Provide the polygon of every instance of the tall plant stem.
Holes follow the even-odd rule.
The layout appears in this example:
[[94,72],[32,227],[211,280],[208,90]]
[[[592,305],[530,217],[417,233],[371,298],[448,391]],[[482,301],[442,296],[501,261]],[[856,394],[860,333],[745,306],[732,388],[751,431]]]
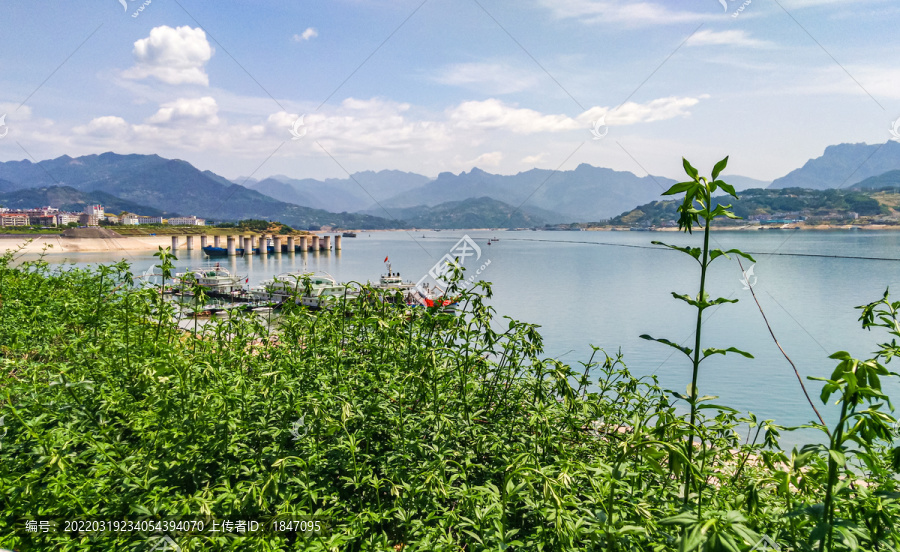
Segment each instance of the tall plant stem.
[[[837,464],[833,455],[829,454],[828,477],[823,513],[823,521],[827,526],[825,535],[820,542],[819,552],[824,552],[827,540],[828,546],[828,550],[832,550],[833,526],[833,503],[834,499],[833,492],[834,487],[837,482]],[[835,435],[831,440],[829,450],[834,450],[841,445],[843,438],[843,432],[849,397],[845,396],[842,401],[841,413]]]
[[[692,462],[694,433],[697,405],[696,400],[698,396],[697,383],[699,367],[701,359],[701,336],[703,308],[698,308],[695,332],[695,344],[693,354],[692,379],[690,394],[691,399],[690,403],[691,407],[690,421],[686,455],[689,463]],[[709,202],[711,194],[707,194],[706,201],[707,209],[704,230],[703,258],[701,264],[701,275],[698,301],[703,301],[705,296],[705,282],[708,265],[710,229],[709,212]],[[692,473],[688,467],[685,478],[684,495],[684,500],[687,505],[692,484]]]

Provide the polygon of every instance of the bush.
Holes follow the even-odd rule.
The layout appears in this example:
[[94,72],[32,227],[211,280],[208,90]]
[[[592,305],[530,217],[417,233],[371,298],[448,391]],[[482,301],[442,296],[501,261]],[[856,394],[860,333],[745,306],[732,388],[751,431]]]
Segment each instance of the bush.
[[[765,533],[783,549],[808,550],[816,540],[816,519],[834,466],[814,451],[786,454],[777,448],[778,426],[705,402],[691,427],[654,379],[633,377],[621,361],[596,350],[589,361],[575,368],[542,356],[542,341],[535,325],[494,318],[488,283],[471,290],[451,287],[449,294],[458,299],[455,316],[437,308],[408,307],[401,298],[366,289],[354,302],[337,299],[330,309],[315,312],[288,305],[274,325],[268,316],[234,310],[227,318],[189,324],[159,287],[135,285],[127,263],[88,269],[55,269],[40,261],[13,267],[12,252],[0,259],[1,419],[6,420],[0,443],[0,547],[28,550],[144,550],[154,532],[27,532],[23,526],[27,519],[159,520],[174,517],[269,521],[279,516],[315,516],[328,526],[318,535],[257,535],[168,532],[183,550],[674,550],[679,539],[683,550],[748,550]],[[866,479],[866,486],[841,486],[831,497],[842,517],[838,522],[866,550],[878,541],[886,551],[900,545],[895,469],[900,453],[890,447],[890,431],[852,436],[866,443],[864,463],[848,452],[840,473]],[[689,471],[703,505],[702,518],[684,506],[680,480]],[[696,456],[689,462],[682,446],[689,431],[699,436]],[[870,305],[867,320],[890,323],[890,314]],[[171,280],[171,259],[161,250],[159,272]],[[198,292],[187,309],[201,309],[206,299]],[[848,537],[834,541],[834,549],[850,549]]]

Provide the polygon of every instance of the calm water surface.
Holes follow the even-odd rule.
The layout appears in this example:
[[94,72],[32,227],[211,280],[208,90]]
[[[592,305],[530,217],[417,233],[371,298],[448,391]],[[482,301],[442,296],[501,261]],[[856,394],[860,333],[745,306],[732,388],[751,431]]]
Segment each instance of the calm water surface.
[[[671,291],[697,295],[699,265],[684,254],[652,248],[651,239],[681,245],[701,245],[702,235],[687,236],[672,232],[536,232],[468,231],[481,250],[480,260],[467,260],[470,275],[489,258],[491,262],[479,277],[494,283],[491,303],[499,314],[541,325],[546,354],[575,365],[591,356],[590,343],[612,354],[621,351],[628,366],[636,375],[657,375],[663,387],[683,392],[691,377],[688,360],[668,347],[638,338],[644,333],[693,346],[694,310],[671,297]],[[887,335],[880,331],[862,331],[855,306],[879,299],[888,285],[900,292],[900,262],[818,257],[776,256],[771,252],[894,258],[900,259],[900,231],[785,231],[714,232],[714,247],[754,252],[756,282],[754,289],[778,339],[804,376],[828,376],[836,364],[826,356],[841,349],[865,359]],[[813,418],[795,376],[773,342],[748,290],[744,289],[737,260],[720,259],[714,263],[709,276],[709,295],[739,299],[738,303],[708,310],[704,327],[704,347],[736,347],[753,353],[755,360],[734,355],[712,357],[701,365],[700,392],[720,396],[719,403],[775,420],[782,425],[799,425]],[[376,281],[384,269],[383,260],[386,256],[405,279],[418,280],[467,232],[459,231],[423,232],[361,232],[356,239],[344,238],[342,252],[273,255],[253,258],[208,259],[199,251],[179,251],[178,269],[220,263],[239,275],[246,275],[251,285],[284,272],[300,270],[325,271],[341,281]],[[136,275],[155,264],[151,253],[115,253],[50,254],[47,260],[82,265],[129,260]],[[815,437],[815,433],[783,434],[786,447]],[[900,400],[900,383],[893,377],[885,389]],[[818,407],[820,384],[806,383]],[[838,412],[832,407],[823,413],[831,424]],[[490,236],[501,240],[487,246]]]

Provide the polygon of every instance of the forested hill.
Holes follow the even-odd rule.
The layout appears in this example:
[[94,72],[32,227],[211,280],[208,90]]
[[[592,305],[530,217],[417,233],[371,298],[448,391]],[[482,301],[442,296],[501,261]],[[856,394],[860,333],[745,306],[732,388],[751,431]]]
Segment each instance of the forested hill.
[[[850,218],[852,213],[857,213],[860,217],[891,216],[896,215],[889,206],[892,202],[884,201],[884,193],[853,190],[841,190],[837,189],[819,190],[792,188],[781,189],[751,189],[740,192],[738,201],[726,196],[714,198],[714,202],[731,203],[736,214],[745,219],[755,216],[770,216],[775,219],[799,216],[826,221]],[[678,219],[677,209],[680,204],[679,200],[653,201],[623,213],[611,219],[608,224],[619,226],[635,226],[639,227],[662,226]]]

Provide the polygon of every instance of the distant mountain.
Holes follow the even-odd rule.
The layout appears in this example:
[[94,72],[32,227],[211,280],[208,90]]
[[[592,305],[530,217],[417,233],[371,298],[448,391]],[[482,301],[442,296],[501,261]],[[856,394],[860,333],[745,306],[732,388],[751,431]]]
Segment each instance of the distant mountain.
[[16,185],[9,181],[0,179],[0,193],[8,192],[17,189]]
[[[545,218],[519,209],[506,203],[487,197],[480,197],[451,202],[447,202],[434,206],[420,206],[395,209],[391,213],[394,217],[406,221],[409,226],[416,228],[428,228],[447,229],[529,227],[542,226],[549,221]],[[559,218],[556,214],[550,213],[550,217]]]
[[169,212],[124,200],[103,192],[83,192],[68,186],[50,186],[52,187],[32,188],[4,193],[0,193],[0,205],[13,209],[23,209],[47,206],[54,207],[64,211],[77,212],[82,212],[85,206],[92,204],[102,204],[107,213],[117,214],[123,211],[149,216],[162,216],[167,217],[178,216],[178,213]]
[[[420,187],[397,194],[381,203],[389,210],[420,205],[435,205],[477,197],[488,197],[510,204],[541,208],[561,215],[569,221],[592,221],[610,217],[635,206],[655,199],[676,181],[667,178],[651,176],[639,177],[631,173],[583,164],[570,171],[558,171],[535,169],[513,175],[501,175],[491,174],[477,168],[456,175],[448,172],[442,173],[434,180]],[[366,212],[373,212],[377,206],[370,206]]]
[[[318,207],[321,203],[312,197],[300,191],[296,187],[289,184],[273,178],[267,178],[248,187],[268,196],[284,202],[310,207]],[[341,209],[346,212],[349,209]]]
[[767,188],[773,181],[766,181],[738,175],[731,175],[723,174],[719,178],[734,187],[736,191],[740,191],[748,189],[759,188]]
[[75,158],[65,156],[35,164],[27,160],[0,163],[0,178],[11,182],[19,189],[56,186],[68,186],[84,192],[104,192],[125,200],[164,211],[197,216],[213,220],[234,220],[251,218],[277,220],[299,228],[307,228],[312,225],[352,228],[389,228],[398,224],[378,217],[344,213],[338,214],[283,202],[233,183],[213,173],[200,171],[185,161],[165,159],[156,155],[123,155],[106,153]]
[[870,189],[895,188],[900,187],[900,170],[892,170],[877,176],[864,179],[853,186],[854,189]]
[[808,161],[801,167],[773,181],[769,188],[790,188],[795,187],[813,189],[824,189],[842,187],[849,187],[865,179],[893,170],[900,169],[900,142],[890,141],[884,144],[868,144],[862,143],[833,145],[826,148],[822,156]]
[[[889,207],[880,203],[871,192],[862,192],[854,190],[820,190],[789,188],[781,189],[749,189],[740,194],[740,199],[716,197],[714,203],[720,202],[732,205],[733,212],[744,219],[757,215],[784,218],[786,213],[802,214],[808,217],[824,219],[848,218],[851,211],[861,216],[875,216],[888,215],[892,212]],[[677,220],[679,216],[677,209],[681,204],[681,200],[665,200],[650,202],[623,213],[609,221],[611,225],[644,227],[664,225],[668,222]],[[735,224],[746,224],[745,221],[720,220],[713,223],[722,225]]]
[[[362,210],[376,202],[380,202],[387,198],[421,186],[428,182],[430,178],[422,175],[394,170],[383,170],[378,172],[368,171],[354,173],[351,178],[318,180],[314,179],[295,179],[281,175],[276,175],[260,181],[247,180],[245,186],[279,200],[305,206],[337,212],[347,211],[352,212]],[[376,216],[386,216],[382,213]]]

